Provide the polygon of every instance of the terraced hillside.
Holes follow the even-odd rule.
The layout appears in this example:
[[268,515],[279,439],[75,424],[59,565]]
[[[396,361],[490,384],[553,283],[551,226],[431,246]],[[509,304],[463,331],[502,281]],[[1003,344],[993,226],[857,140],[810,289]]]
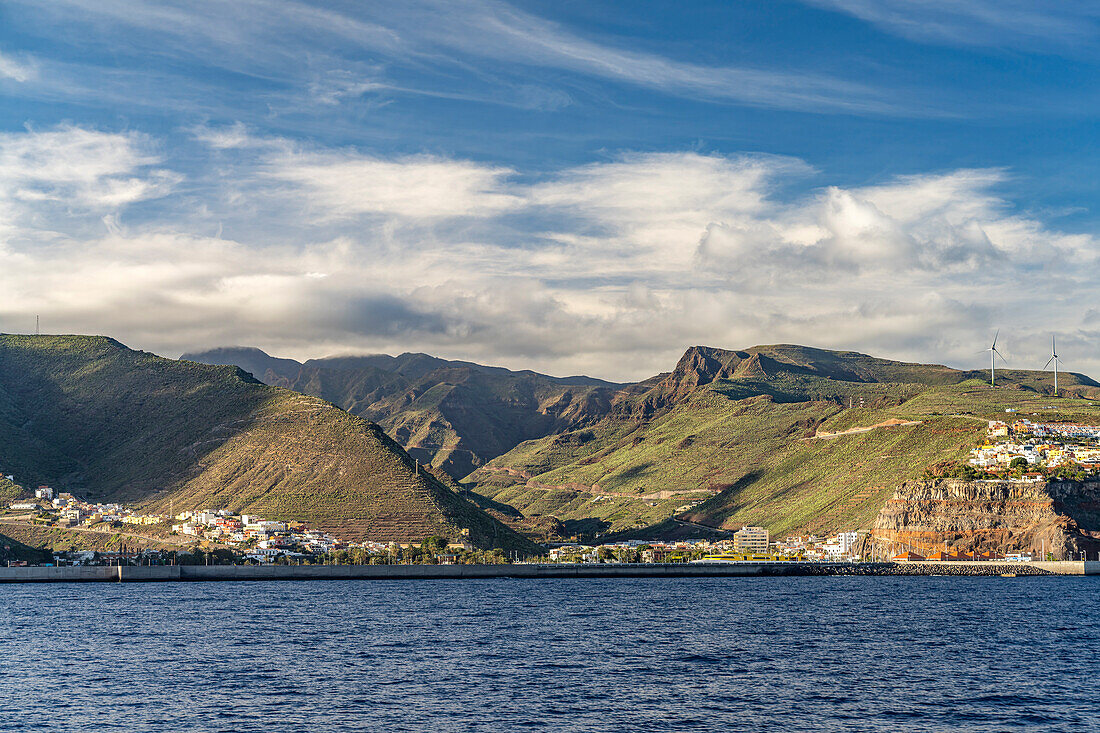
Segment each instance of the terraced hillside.
[[610,412],[621,386],[586,377],[557,378],[528,371],[518,372],[461,361],[448,361],[424,354],[380,355],[337,357],[299,362],[271,357],[258,349],[234,347],[182,355],[181,360],[239,366],[265,383],[323,398],[354,414],[376,422],[417,459],[460,479],[486,461],[508,451],[521,442],[560,432],[597,420]]
[[[869,527],[898,484],[921,477],[929,464],[962,458],[985,431],[985,421],[1010,407],[1051,420],[1100,420],[1098,405],[1084,396],[1052,398],[1052,374],[1016,371],[1000,375],[996,390],[963,372],[940,366],[892,362],[849,352],[832,352],[788,346],[767,346],[735,352],[701,348],[689,349],[672,373],[654,382],[649,390],[619,404],[611,415],[583,429],[524,443],[473,472],[466,484],[490,499],[512,505],[527,515],[551,515],[562,520],[599,517],[605,530],[619,531],[657,522],[674,515],[683,521],[728,528],[760,523],[779,535]],[[1096,383],[1082,375],[1067,375],[1061,382],[1073,394],[1100,396]]]
[[129,349],[109,338],[78,336],[18,336],[0,335],[0,466],[27,486],[48,483],[78,492],[88,498],[141,504],[153,510],[225,508],[289,520],[300,520],[348,539],[418,541],[434,533],[454,538],[465,528],[476,545],[532,551],[528,542],[423,471],[379,427],[317,398],[261,384],[238,368],[169,360]]

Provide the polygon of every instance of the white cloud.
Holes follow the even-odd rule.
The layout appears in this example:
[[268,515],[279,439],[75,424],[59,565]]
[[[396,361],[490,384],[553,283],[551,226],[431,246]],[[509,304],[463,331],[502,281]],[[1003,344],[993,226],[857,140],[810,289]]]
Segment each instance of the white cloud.
[[[72,39],[81,44],[114,37],[124,28],[129,47],[264,79],[275,79],[293,86],[309,101],[329,105],[373,91],[446,95],[453,92],[455,70],[460,70],[473,88],[496,87],[493,92],[476,95],[484,101],[534,108],[557,108],[571,101],[567,91],[528,85],[530,74],[514,74],[518,68],[541,68],[650,89],[678,96],[771,108],[850,113],[891,114],[942,114],[889,91],[807,69],[709,65],[631,48],[634,39],[599,36],[588,37],[502,2],[479,0],[457,4],[441,0],[412,0],[396,4],[354,3],[339,11],[291,1],[255,0],[227,3],[199,0],[138,6],[117,0],[58,0],[48,4],[27,4],[28,10],[53,15],[55,22],[94,27],[97,33]],[[388,64],[438,75],[410,86],[385,78]]]
[[0,52],[0,78],[8,78],[21,83],[29,81],[33,79],[37,76],[37,70],[34,64],[24,61],[20,61]]
[[240,122],[236,122],[231,125],[217,127],[206,125],[201,125],[190,128],[189,131],[194,138],[214,149],[219,150],[249,147],[257,145],[258,141],[250,132],[246,125]]
[[441,217],[485,216],[510,210],[522,205],[522,198],[507,190],[506,180],[512,173],[510,169],[426,155],[387,159],[351,153],[284,152],[269,156],[266,165],[267,174],[273,178],[295,184],[300,195],[329,216],[340,218],[369,214],[431,219]]
[[[1100,361],[1082,349],[1097,320],[1082,305],[1100,300],[1097,238],[1054,231],[1041,221],[1021,215],[996,193],[1005,171],[968,170],[904,177],[864,187],[826,187],[793,197],[783,192],[817,174],[799,161],[779,157],[701,155],[694,153],[633,154],[536,177],[489,165],[440,157],[378,158],[350,150],[299,149],[231,127],[199,132],[217,151],[206,179],[190,178],[187,198],[162,201],[163,211],[123,227],[112,209],[141,199],[161,162],[146,138],[74,129],[19,133],[0,138],[0,188],[17,224],[0,238],[0,330],[18,330],[42,313],[46,331],[107,332],[133,345],[173,355],[194,347],[246,342],[299,358],[334,352],[415,350],[558,373],[587,372],[613,379],[641,378],[669,368],[684,347],[696,343],[733,347],[788,341],[967,366],[981,365],[974,344],[998,326],[1016,367],[1042,355],[1053,329],[1065,336],[1067,367],[1100,373]],[[44,242],[43,229],[75,229],[85,219],[96,228]],[[81,202],[44,213],[42,201],[19,191]],[[49,151],[66,148],[71,143],[71,167],[51,166]],[[226,235],[212,234],[224,220]]]
[[678,95],[732,101],[765,107],[827,111],[895,113],[911,105],[887,99],[885,93],[857,83],[809,71],[794,71],[732,66],[709,66],[619,47],[614,38],[587,39],[558,25],[499,2],[482,1],[457,6],[441,2],[409,3],[401,29],[412,37],[468,54],[514,63],[562,69],[651,88]]
[[19,133],[0,133],[0,201],[55,202],[71,207],[103,210],[165,195],[180,178],[169,171],[150,168],[162,160],[152,152],[150,139],[137,133],[111,133],[72,126],[61,126],[50,130]]
[[916,40],[961,45],[1006,47],[1070,53],[1096,48],[1100,21],[1100,9],[1091,0],[1061,0],[1055,3],[1036,3],[1031,0],[927,0],[917,3],[906,0],[807,0],[807,2],[850,14],[899,35]]

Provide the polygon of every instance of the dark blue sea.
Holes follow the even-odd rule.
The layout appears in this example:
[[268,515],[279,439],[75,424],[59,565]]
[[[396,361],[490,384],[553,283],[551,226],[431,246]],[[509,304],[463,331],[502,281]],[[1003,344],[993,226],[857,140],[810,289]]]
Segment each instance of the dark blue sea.
[[0,729],[15,731],[710,731],[1100,731],[1100,613],[1096,601],[1100,578],[837,578],[251,582],[18,585],[0,586]]

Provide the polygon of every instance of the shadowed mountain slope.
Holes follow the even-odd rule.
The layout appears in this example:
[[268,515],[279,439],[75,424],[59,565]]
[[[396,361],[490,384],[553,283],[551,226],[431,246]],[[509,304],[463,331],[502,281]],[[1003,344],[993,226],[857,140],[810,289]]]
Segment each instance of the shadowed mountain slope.
[[476,544],[529,551],[532,545],[427,474],[416,470],[414,461],[378,427],[320,399],[264,385],[236,367],[170,360],[128,349],[110,338],[79,336],[4,336],[0,336],[0,465],[26,485],[49,482],[95,499],[133,502],[157,511],[224,507],[284,520],[300,520],[349,540],[418,541],[435,533],[456,539],[464,528]]
[[552,377],[529,371],[514,371],[459,361],[450,361],[423,354],[349,356],[310,360],[304,363],[270,357],[260,350],[247,348],[224,348],[205,352],[184,354],[181,359],[204,363],[238,365],[268,384],[323,398],[355,414],[376,422],[417,459],[461,478],[489,459],[508,451],[519,443],[593,422],[608,414],[621,386],[588,377]]

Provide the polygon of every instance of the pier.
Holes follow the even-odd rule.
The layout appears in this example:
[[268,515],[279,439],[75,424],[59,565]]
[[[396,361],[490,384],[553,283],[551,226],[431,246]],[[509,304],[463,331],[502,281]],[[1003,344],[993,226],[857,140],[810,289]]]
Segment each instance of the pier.
[[515,578],[522,579],[587,578],[765,577],[770,576],[881,576],[954,575],[965,576],[1100,575],[1100,561],[1053,561],[1024,563],[966,562],[848,563],[747,562],[723,563],[614,564],[413,565],[273,565],[79,566],[63,567],[37,566],[0,568],[0,582],[154,582],[199,581],[327,580],[356,579],[390,580]]

